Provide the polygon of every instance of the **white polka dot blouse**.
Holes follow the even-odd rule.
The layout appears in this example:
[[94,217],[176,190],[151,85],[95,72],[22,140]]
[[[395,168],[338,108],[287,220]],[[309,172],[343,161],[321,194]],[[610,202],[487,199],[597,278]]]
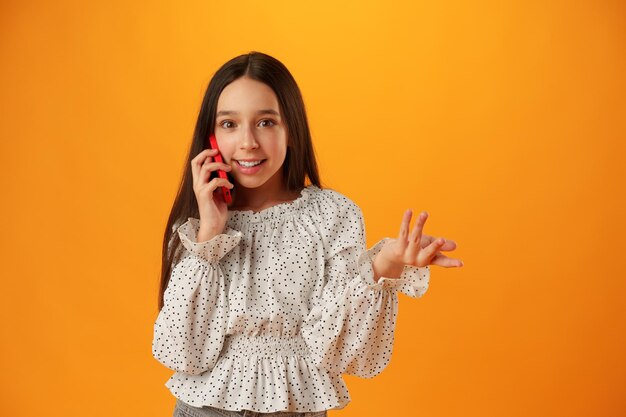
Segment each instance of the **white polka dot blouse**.
[[371,261],[388,238],[384,238],[367,251],[362,211],[353,201],[335,190],[308,185],[296,200],[276,205],[260,211],[229,211],[225,231],[206,242],[196,242],[199,220],[191,217],[176,229],[184,246],[182,258],[174,265],[164,296],[164,304],[154,324],[152,354],[161,364],[177,372],[164,384],[175,397],[194,407],[208,406],[237,411],[245,409],[263,413],[282,411],[311,412],[344,408],[351,400],[341,374],[371,378],[383,371],[391,359],[398,306],[398,291],[416,299],[426,292],[429,282],[429,267],[405,266],[400,278],[382,278],[375,283]]

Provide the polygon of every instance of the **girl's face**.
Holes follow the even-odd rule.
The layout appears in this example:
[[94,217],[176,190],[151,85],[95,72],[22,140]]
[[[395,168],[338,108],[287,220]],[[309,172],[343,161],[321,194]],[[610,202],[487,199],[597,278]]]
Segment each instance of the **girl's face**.
[[[286,127],[280,113],[277,97],[271,88],[263,83],[246,77],[242,77],[232,82],[224,88],[218,100],[217,106],[215,134],[224,162],[232,166],[231,172],[237,184],[247,188],[256,188],[268,182],[280,184],[282,180],[281,167],[286,156],[287,144],[287,136]],[[258,166],[243,166],[239,161],[249,161],[248,165],[262,161]]]

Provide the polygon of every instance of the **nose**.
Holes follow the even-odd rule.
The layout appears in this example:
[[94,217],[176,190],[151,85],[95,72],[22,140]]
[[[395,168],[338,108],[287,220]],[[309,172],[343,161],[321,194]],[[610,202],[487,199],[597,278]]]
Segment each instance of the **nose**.
[[258,143],[255,138],[254,133],[250,127],[244,129],[240,139],[240,149],[254,149],[258,148]]

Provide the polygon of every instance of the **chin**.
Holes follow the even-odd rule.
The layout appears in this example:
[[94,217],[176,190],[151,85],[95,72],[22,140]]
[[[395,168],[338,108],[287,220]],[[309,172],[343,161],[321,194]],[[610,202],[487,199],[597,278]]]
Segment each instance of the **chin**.
[[245,180],[241,181],[237,181],[238,185],[243,187],[252,189],[260,187],[266,183],[268,179],[256,179],[246,178]]

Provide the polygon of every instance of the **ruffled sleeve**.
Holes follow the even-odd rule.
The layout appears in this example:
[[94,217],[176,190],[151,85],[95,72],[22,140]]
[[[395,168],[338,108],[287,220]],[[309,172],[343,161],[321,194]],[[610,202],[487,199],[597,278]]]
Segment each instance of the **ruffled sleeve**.
[[370,249],[366,250],[363,215],[359,207],[341,194],[332,191],[330,204],[336,207],[335,214],[324,217],[323,231],[327,253],[324,271],[324,284],[321,297],[312,303],[312,309],[303,323],[301,332],[316,365],[334,374],[350,374],[365,378],[371,378],[381,373],[388,364],[392,353],[398,305],[398,291],[415,298],[421,297],[427,290],[429,279],[429,267],[405,267],[399,279],[382,277],[375,283],[372,262],[373,257],[379,252],[387,238],[380,241]]
[[161,363],[170,369],[190,374],[199,374],[213,367],[216,363],[224,341],[228,317],[227,292],[224,273],[219,263],[222,258],[240,242],[242,233],[228,227],[222,233],[205,242],[197,243],[200,220],[190,217],[177,230],[184,249],[180,260],[172,269],[168,285],[164,293],[164,304],[155,322],[152,346],[152,354]]
[[430,266],[420,267],[405,265],[399,278],[380,277],[377,284],[375,281],[372,264],[375,257],[390,238],[384,238],[378,242],[371,248],[359,256],[359,271],[361,276],[365,278],[371,288],[390,289],[395,289],[408,296],[414,298],[418,298],[422,297],[428,288],[430,277]]

